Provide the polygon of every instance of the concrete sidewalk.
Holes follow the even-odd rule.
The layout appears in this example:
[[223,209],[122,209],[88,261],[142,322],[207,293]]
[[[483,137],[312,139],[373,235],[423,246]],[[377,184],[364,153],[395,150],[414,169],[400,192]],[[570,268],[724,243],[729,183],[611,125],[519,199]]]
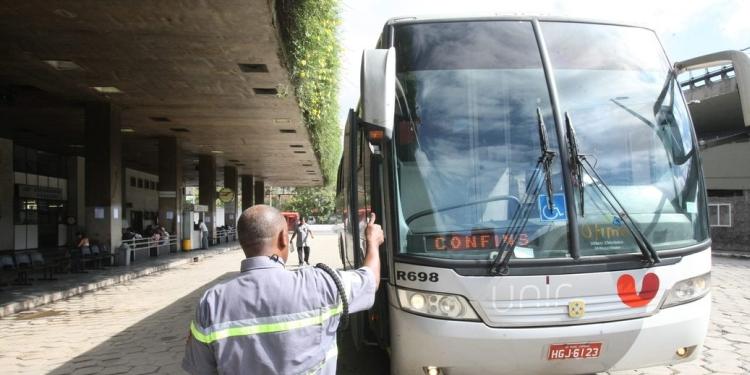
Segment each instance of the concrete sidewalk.
[[[159,272],[88,293],[51,303],[34,309],[0,318],[0,330],[3,334],[0,344],[0,374],[29,375],[80,375],[95,374],[105,375],[126,374],[131,375],[152,374],[167,375],[184,374],[180,367],[191,320],[194,318],[196,305],[205,290],[215,284],[238,276],[244,255],[242,251],[228,251],[199,260],[173,267],[166,272]],[[313,250],[311,263],[323,262],[335,268],[341,267],[335,235],[316,235],[311,244]],[[337,371],[340,375],[361,374],[386,374],[388,371],[362,371],[374,361],[352,358],[349,369]],[[292,254],[292,264],[285,266],[291,270],[297,269],[296,255]],[[339,347],[343,353],[352,352],[353,348],[343,348],[343,342]],[[387,361],[379,367],[387,369]]]
[[0,318],[22,311],[33,309],[39,306],[103,288],[192,262],[198,259],[240,249],[238,242],[234,241],[226,244],[216,245],[206,250],[196,250],[188,252],[179,252],[155,258],[150,258],[128,266],[107,267],[102,270],[90,270],[86,273],[80,274],[54,274],[58,281],[33,280],[33,284],[29,286],[22,286],[10,285],[0,288]]
[[728,258],[750,259],[750,252],[740,251],[727,251],[716,249],[712,249],[712,255],[714,256]]

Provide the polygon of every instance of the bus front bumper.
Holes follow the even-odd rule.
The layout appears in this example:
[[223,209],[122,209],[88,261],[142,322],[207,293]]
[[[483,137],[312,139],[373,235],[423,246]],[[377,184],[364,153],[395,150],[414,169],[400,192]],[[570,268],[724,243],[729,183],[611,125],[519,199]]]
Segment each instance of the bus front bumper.
[[[480,322],[467,322],[436,319],[411,314],[393,306],[390,307],[392,373],[400,375],[424,374],[427,366],[441,367],[444,374],[569,374],[592,373],[609,370],[621,370],[677,363],[695,359],[699,353],[708,328],[711,299],[710,294],[697,301],[661,310],[657,313],[645,318],[603,323],[555,327],[531,328],[492,328]],[[600,356],[596,358],[548,360],[550,344],[602,343]],[[683,358],[676,354],[678,348],[695,346],[693,353]]]

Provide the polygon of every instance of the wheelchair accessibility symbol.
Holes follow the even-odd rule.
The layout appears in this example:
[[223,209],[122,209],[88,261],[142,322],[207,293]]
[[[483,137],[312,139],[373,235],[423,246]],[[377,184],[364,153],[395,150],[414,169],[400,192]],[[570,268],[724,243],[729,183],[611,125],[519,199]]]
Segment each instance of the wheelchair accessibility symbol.
[[550,221],[567,220],[565,196],[562,194],[553,194],[553,206],[551,210],[548,204],[548,196],[544,194],[541,194],[538,199],[539,216],[542,221]]

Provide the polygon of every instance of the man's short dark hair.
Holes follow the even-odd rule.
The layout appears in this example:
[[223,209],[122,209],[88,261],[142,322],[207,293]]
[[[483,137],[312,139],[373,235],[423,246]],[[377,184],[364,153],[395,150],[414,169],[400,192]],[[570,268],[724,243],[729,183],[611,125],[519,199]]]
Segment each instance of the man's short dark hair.
[[267,242],[273,240],[280,231],[286,228],[286,221],[278,210],[270,206],[264,205],[256,205],[244,210],[237,222],[237,230],[239,242],[247,257],[261,255],[259,252]]

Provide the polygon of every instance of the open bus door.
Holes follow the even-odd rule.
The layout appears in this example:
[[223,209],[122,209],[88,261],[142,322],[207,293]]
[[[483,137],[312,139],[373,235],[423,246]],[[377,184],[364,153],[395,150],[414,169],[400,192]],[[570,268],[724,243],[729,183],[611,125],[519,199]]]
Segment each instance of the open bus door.
[[[380,286],[376,293],[375,300],[372,308],[368,312],[368,332],[374,335],[370,341],[375,341],[385,349],[390,346],[389,331],[389,309],[388,302],[387,287],[389,280],[390,261],[391,257],[387,253],[387,246],[384,244],[379,247],[381,263],[380,275],[375,275],[381,279]],[[383,208],[384,198],[383,192],[385,184],[382,175],[382,160],[380,156],[367,152],[369,159],[369,169],[370,173],[369,190],[370,195],[369,208],[365,213],[365,224],[370,212],[374,212],[377,217],[377,221],[385,230],[386,224],[386,213]],[[367,141],[365,141],[363,146],[367,147]]]
[[[348,170],[345,187],[347,202],[345,210],[347,223],[345,232],[347,249],[343,251],[342,263],[352,268],[360,268],[363,264],[364,256],[364,230],[366,222],[369,190],[363,183],[367,180],[363,163],[366,159],[362,149],[359,135],[359,122],[354,111],[350,110],[346,127],[347,131],[345,142],[348,141],[348,157],[344,165]],[[367,311],[350,314],[349,327],[356,349],[360,350],[365,338],[368,315]]]
[[[350,144],[354,147],[354,154],[357,167],[353,175],[356,179],[356,188],[358,199],[352,201],[357,204],[356,211],[362,220],[357,237],[361,237],[359,244],[364,245],[364,230],[371,211],[376,214],[378,222],[387,233],[389,223],[384,207],[384,194],[386,184],[383,179],[382,142],[392,136],[396,92],[395,87],[395,49],[384,49],[364,50],[361,71],[362,80],[361,95],[361,104],[358,115],[352,118],[356,130],[350,133],[354,139]],[[355,319],[357,327],[353,326],[354,342],[358,349],[364,344],[379,345],[384,348],[390,347],[389,305],[387,293],[391,266],[386,244],[382,244],[379,250],[381,262],[381,275],[374,275],[381,278],[380,287],[376,293],[375,300],[372,308]],[[364,248],[357,252],[357,267],[361,265],[364,253]]]
[[[348,147],[343,159],[341,174],[344,186],[340,186],[341,200],[347,201],[342,210],[344,221],[344,230],[339,242],[342,265],[347,269],[363,267],[365,252],[365,230],[370,213],[375,212],[379,224],[385,225],[382,204],[380,170],[381,163],[378,155],[374,155],[364,134],[364,127],[361,127],[354,111],[350,111],[345,137]],[[359,350],[363,344],[387,343],[387,319],[388,310],[386,290],[388,270],[384,245],[381,249],[381,275],[375,275],[386,280],[376,294],[376,300],[371,310],[350,314],[349,329],[356,347]]]
[[[378,222],[385,230],[388,225],[386,216],[383,209],[383,195],[382,164],[378,146],[370,143],[366,135],[369,130],[380,129],[380,134],[390,139],[392,128],[395,95],[395,51],[391,50],[366,50],[363,56],[362,71],[363,83],[359,113],[350,109],[344,132],[344,151],[342,156],[337,185],[337,209],[342,215],[344,229],[340,231],[339,244],[342,263],[346,269],[362,267],[364,258],[364,232],[370,212],[375,212]],[[356,348],[360,349],[362,345],[378,343],[383,346],[389,346],[388,300],[387,290],[390,260],[384,244],[380,249],[381,261],[381,275],[374,275],[384,281],[377,292],[374,305],[370,310],[350,315],[350,329]]]
[[[382,163],[381,156],[374,152],[366,136],[367,127],[354,124],[351,134],[354,140],[351,150],[354,157],[352,161],[351,198],[348,210],[351,222],[351,226],[354,248],[352,259],[355,269],[363,266],[366,242],[365,231],[370,214],[375,213],[377,218],[377,222],[385,228],[387,219],[383,208],[383,194]],[[381,261],[381,274],[374,276],[381,278],[381,286],[376,294],[374,305],[370,310],[352,315],[350,321],[354,342],[358,349],[364,344],[388,346],[389,338],[387,289],[390,264],[385,244],[379,248]]]

